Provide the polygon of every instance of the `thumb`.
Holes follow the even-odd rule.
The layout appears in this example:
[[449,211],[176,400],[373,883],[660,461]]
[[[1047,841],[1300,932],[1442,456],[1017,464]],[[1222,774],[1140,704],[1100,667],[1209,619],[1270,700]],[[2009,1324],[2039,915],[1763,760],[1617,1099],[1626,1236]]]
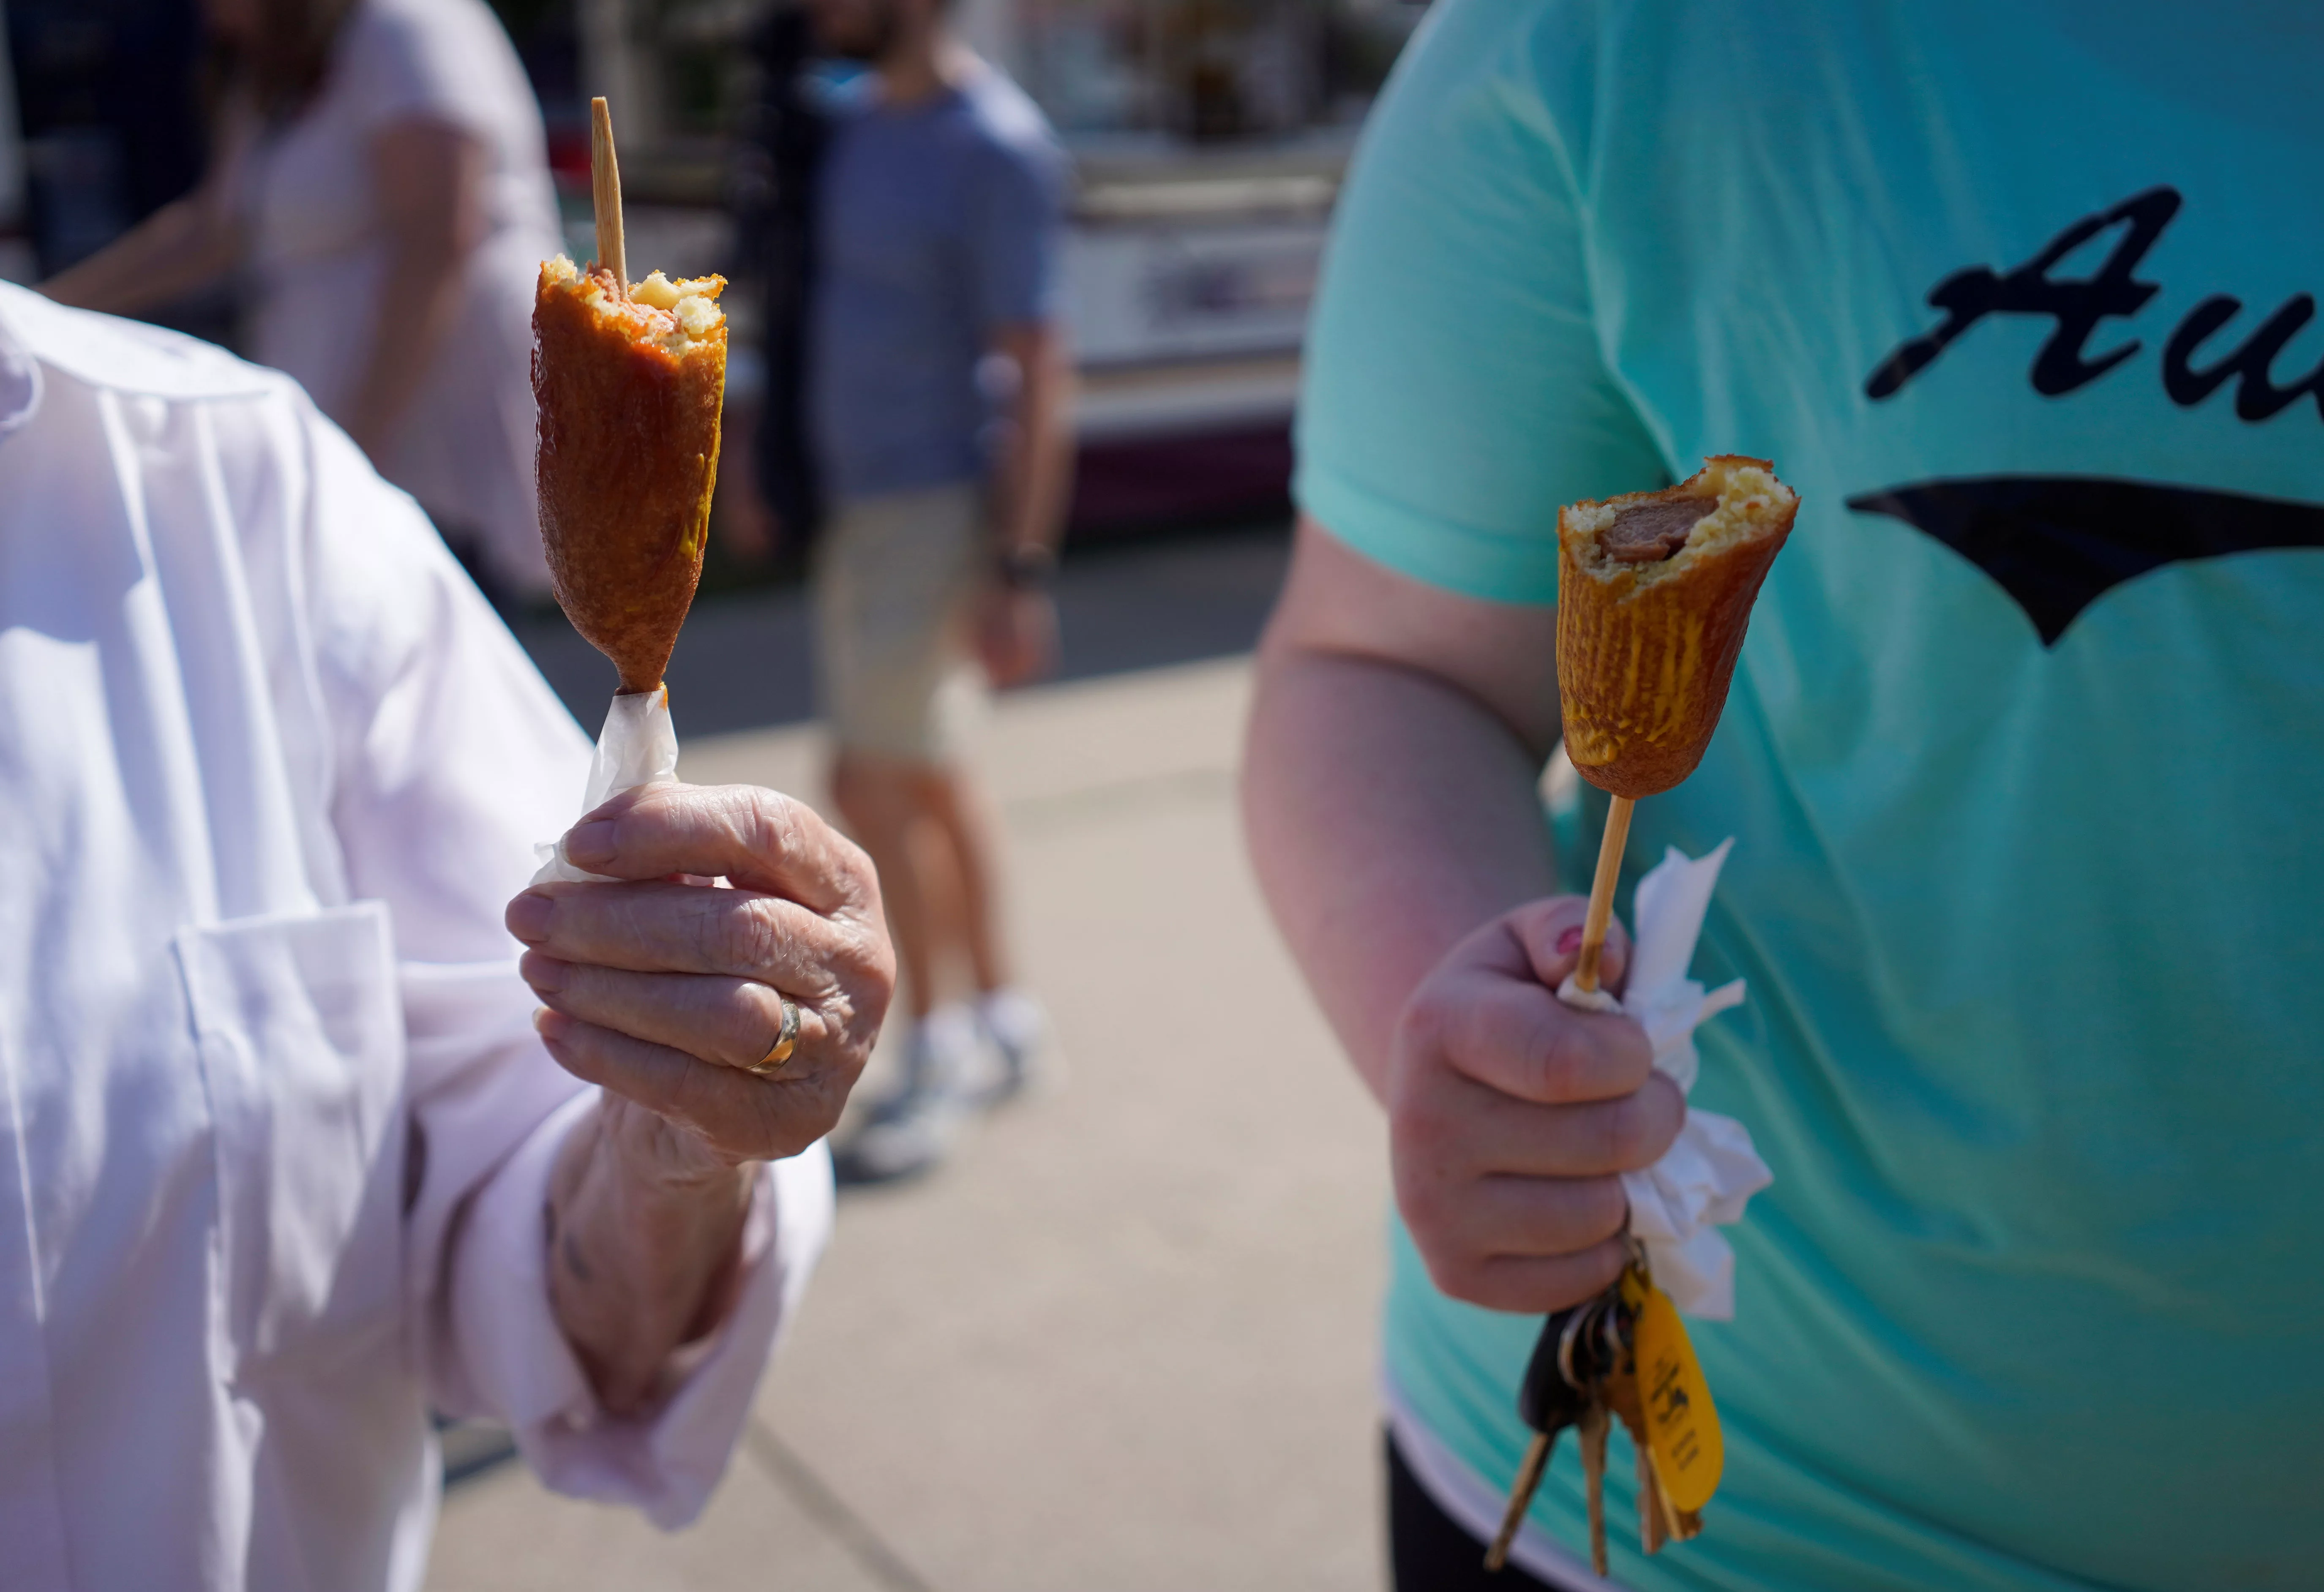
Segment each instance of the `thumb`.
[[[1554,990],[1576,971],[1589,902],[1576,894],[1545,898],[1520,908],[1509,917],[1510,927],[1524,949],[1536,979]],[[1600,986],[1618,997],[1628,971],[1630,941],[1619,919],[1609,919],[1600,964]]]

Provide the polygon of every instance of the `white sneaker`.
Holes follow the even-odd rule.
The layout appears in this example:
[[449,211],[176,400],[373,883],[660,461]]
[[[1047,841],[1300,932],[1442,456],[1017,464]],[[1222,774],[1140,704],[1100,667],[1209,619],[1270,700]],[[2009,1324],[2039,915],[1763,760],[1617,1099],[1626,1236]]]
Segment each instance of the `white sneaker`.
[[981,998],[974,1010],[977,1025],[1001,1063],[998,1078],[978,1100],[987,1107],[1031,1094],[1052,1092],[1063,1083],[1065,1068],[1051,1021],[1042,1003],[1022,989],[1012,986],[989,992]]
[[987,1042],[976,1017],[965,1004],[954,1003],[930,1012],[907,1038],[902,1078],[869,1111],[861,1127],[833,1151],[836,1182],[853,1186],[894,1181],[923,1173],[939,1163],[956,1143],[981,1093],[980,1075],[994,1070],[982,1054]]

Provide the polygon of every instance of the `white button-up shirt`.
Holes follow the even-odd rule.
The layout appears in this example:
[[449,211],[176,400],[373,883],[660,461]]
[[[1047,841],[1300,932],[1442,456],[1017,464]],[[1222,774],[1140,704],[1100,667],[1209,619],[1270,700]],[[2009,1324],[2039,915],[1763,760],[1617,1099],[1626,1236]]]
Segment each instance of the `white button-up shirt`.
[[417,512],[285,379],[173,335],[68,309],[0,283],[0,1580],[11,1588],[404,1588],[420,1580],[438,1485],[428,1410],[503,1419],[549,1486],[638,1505],[666,1526],[698,1513],[739,1435],[758,1376],[829,1229],[829,1163],[820,1149],[769,1170],[749,1221],[742,1302],[650,1422],[604,1418],[549,1305],[542,1234],[548,1173],[566,1133],[595,1099],[539,1045],[501,913],[533,868],[532,848],[575,818],[589,748]]

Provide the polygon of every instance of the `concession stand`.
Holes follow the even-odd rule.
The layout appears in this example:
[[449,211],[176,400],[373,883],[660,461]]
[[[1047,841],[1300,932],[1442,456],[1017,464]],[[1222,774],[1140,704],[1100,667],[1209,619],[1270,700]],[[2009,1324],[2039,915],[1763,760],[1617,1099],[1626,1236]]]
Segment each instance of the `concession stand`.
[[[1300,344],[1332,205],[1363,115],[1425,6],[1411,0],[954,0],[963,33],[1027,89],[1054,124],[1072,159],[1075,182],[1065,270],[1067,313],[1082,377],[1077,417],[1083,443],[1074,525],[1078,535],[1124,526],[1280,510],[1287,483]],[[620,97],[632,232],[663,239],[651,252],[687,270],[726,268],[719,245],[733,176],[729,138],[758,91],[748,40],[765,10],[716,0],[581,0],[573,13],[538,12],[532,36],[512,16],[550,116],[553,144],[576,228],[586,230],[586,134],[580,84]],[[748,388],[752,326],[738,295],[734,380]]]

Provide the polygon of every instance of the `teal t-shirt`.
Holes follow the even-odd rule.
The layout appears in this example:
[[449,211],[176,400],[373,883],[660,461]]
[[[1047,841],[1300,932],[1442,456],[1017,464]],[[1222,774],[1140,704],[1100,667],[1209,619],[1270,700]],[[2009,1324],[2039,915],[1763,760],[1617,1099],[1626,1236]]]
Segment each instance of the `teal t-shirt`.
[[[1617,1578],[1643,1588],[2269,1587],[2324,1585],[2324,9],[2292,5],[1960,0],[1936,6],[1818,0],[1449,0],[1409,51],[1365,136],[1340,213],[1312,336],[1296,491],[1307,511],[1357,550],[1429,584],[1501,602],[1553,603],[1559,505],[1665,483],[1716,452],[1770,457],[1803,505],[1758,605],[1721,727],[1693,778],[1640,805],[1628,852],[1639,862],[1736,837],[1695,972],[1749,980],[1750,1004],[1707,1027],[1696,1103],[1744,1120],[1776,1178],[1734,1233],[1739,1313],[1694,1333],[1726,1423],[1728,1471],[1703,1537],[1645,1560],[1628,1547],[1627,1459],[1611,1482]],[[1511,1397],[1538,1322],[1459,1305],[1433,1292],[1401,1232],[1388,1319],[1388,1372],[1409,1409],[1482,1478],[1504,1483],[1523,1449]],[[1565,1441],[1536,1517],[1558,1541],[1582,1541],[1573,1443]]]

